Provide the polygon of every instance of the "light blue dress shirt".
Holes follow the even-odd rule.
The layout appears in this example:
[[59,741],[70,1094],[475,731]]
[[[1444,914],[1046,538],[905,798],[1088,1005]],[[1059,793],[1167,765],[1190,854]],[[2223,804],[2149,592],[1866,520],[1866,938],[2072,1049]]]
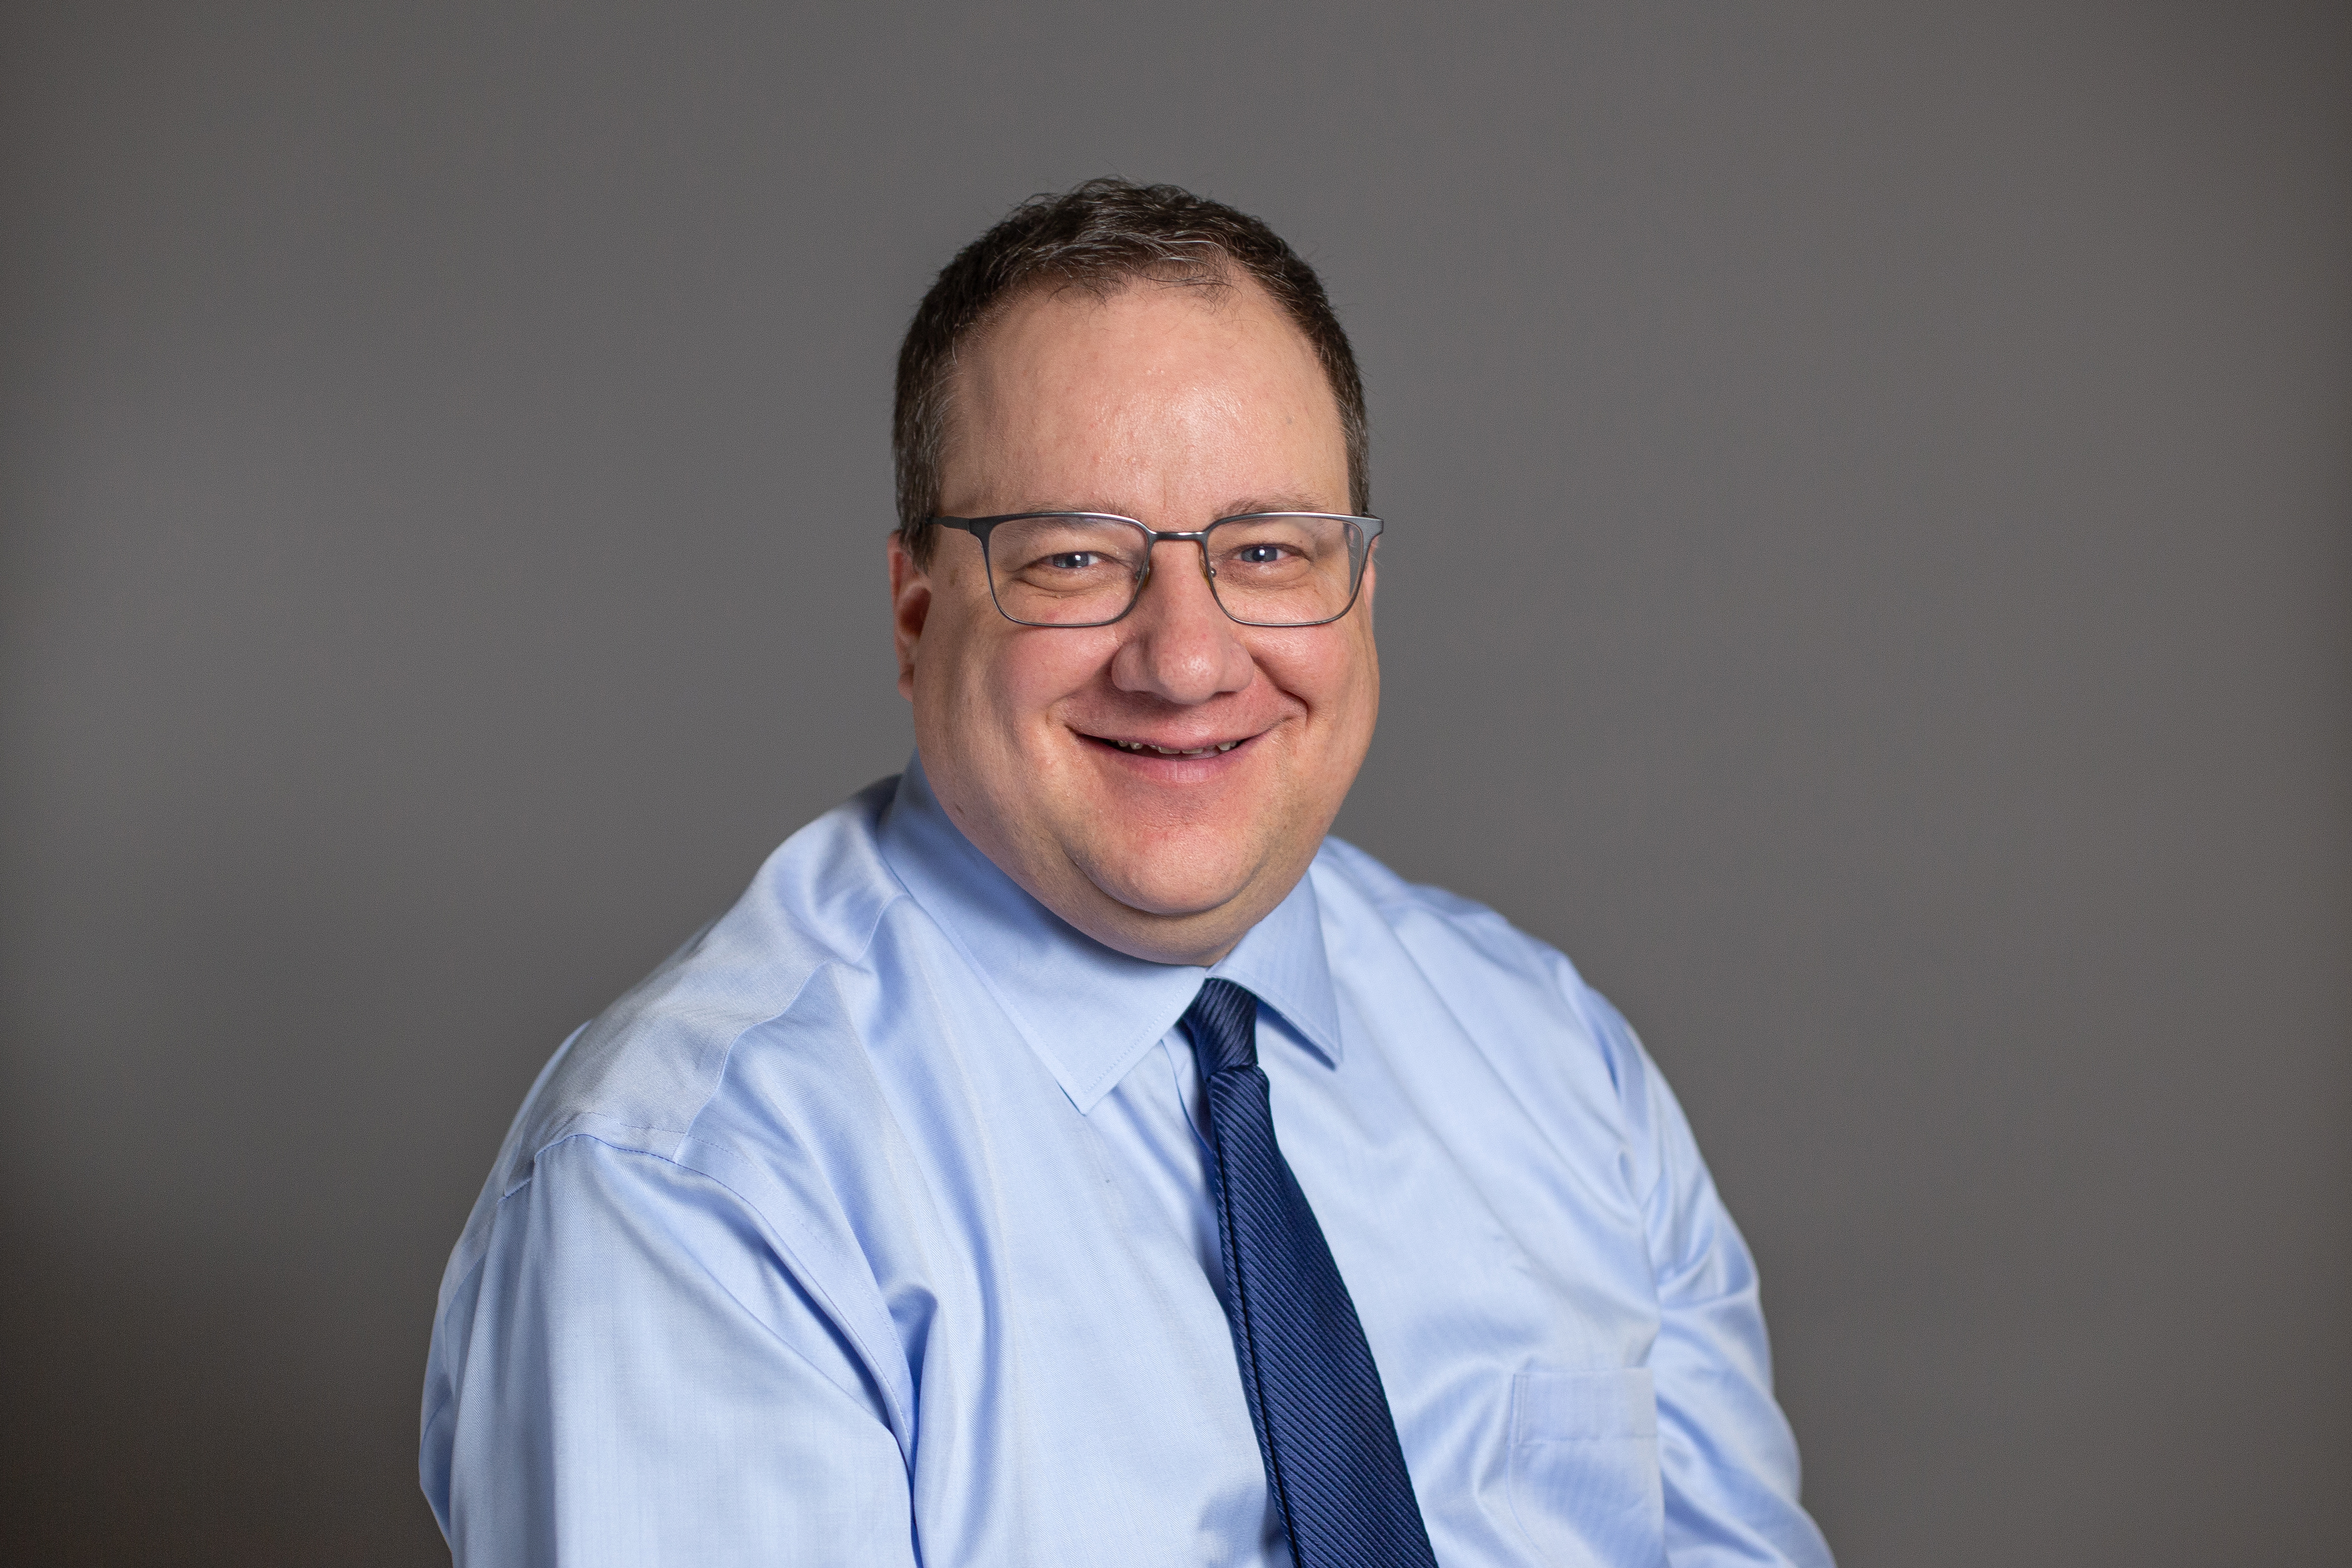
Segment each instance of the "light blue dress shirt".
[[1664,1081],[1624,1023],[1560,955],[1477,905],[1403,882],[1356,848],[1328,840],[1301,884],[1214,969],[1157,965],[1111,952],[1074,931],[1004,877],[945,816],[917,768],[870,789],[789,839],[730,910],[557,1053],[530,1092],[447,1267],[432,1338],[422,1421],[421,1479],[459,1565],[808,1564],[1139,1568],[1286,1563],[1228,1329],[1194,1059],[1176,1021],[1212,973],[1260,997],[1258,1040],[1282,1147],[1322,1225],[1376,1356],[1435,1553],[1442,1565],[1829,1563],[1828,1549],[1798,1502],[1798,1454],[1773,1394],[1754,1268]]

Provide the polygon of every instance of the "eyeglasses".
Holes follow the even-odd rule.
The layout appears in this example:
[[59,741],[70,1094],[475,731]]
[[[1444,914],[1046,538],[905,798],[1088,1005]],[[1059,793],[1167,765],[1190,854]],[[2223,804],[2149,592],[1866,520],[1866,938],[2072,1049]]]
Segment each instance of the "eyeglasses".
[[971,533],[981,543],[995,605],[1009,620],[1033,626],[1087,627],[1112,624],[1131,611],[1152,571],[1153,547],[1162,542],[1197,542],[1213,597],[1231,620],[1255,626],[1297,627],[1328,624],[1348,614],[1360,585],[1364,566],[1383,523],[1376,517],[1304,512],[1262,512],[1221,519],[1201,531],[1155,531],[1130,518],[1087,512],[1029,512],[978,518],[933,517],[931,522]]

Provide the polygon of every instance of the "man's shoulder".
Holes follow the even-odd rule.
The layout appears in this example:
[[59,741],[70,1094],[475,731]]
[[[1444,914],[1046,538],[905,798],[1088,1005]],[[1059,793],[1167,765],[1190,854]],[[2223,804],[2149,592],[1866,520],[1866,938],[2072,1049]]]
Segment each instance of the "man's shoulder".
[[[1604,1074],[1616,1095],[1636,1089],[1649,1069],[1638,1040],[1622,1015],[1587,983],[1567,954],[1484,904],[1436,886],[1410,882],[1360,847],[1328,837],[1311,868],[1336,976],[1360,963],[1377,971],[1383,956],[1375,949],[1393,941],[1424,982],[1442,994],[1450,1009],[1484,1041],[1568,1044]],[[1368,926],[1378,939],[1368,943]]]
[[1443,945],[1465,961],[1515,973],[1572,994],[1586,988],[1565,953],[1517,927],[1493,908],[1433,885],[1410,882],[1361,848],[1337,838],[1327,838],[1311,867],[1319,902],[1327,910],[1327,928],[1338,924],[1343,938],[1349,921],[1373,919],[1410,946]]
[[897,782],[886,778],[801,829],[771,854],[736,903],[563,1044],[530,1091],[500,1152],[491,1186],[509,1191],[528,1179],[539,1151],[579,1133],[672,1160],[725,1081],[730,1054],[746,1032],[789,1016],[814,980],[831,967],[864,964],[886,912],[905,893],[879,855],[875,830]]

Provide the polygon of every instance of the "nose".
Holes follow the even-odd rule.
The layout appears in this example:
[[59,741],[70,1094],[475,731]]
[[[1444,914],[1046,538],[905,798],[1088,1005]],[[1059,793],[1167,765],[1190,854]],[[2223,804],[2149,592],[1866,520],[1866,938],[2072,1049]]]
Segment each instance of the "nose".
[[1192,706],[1247,686],[1255,675],[1254,660],[1237,635],[1238,628],[1214,600],[1206,573],[1206,555],[1196,542],[1172,541],[1156,546],[1152,570],[1133,609],[1119,625],[1127,631],[1111,662],[1112,682],[1118,689],[1155,696],[1171,703]]

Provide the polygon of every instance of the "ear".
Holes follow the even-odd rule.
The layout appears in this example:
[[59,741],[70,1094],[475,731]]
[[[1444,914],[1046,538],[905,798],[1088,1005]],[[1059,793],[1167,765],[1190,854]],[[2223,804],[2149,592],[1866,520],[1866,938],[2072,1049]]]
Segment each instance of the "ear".
[[916,561],[896,531],[889,536],[887,552],[895,643],[898,664],[898,687],[902,695],[912,700],[914,670],[919,645],[933,597],[928,572]]

